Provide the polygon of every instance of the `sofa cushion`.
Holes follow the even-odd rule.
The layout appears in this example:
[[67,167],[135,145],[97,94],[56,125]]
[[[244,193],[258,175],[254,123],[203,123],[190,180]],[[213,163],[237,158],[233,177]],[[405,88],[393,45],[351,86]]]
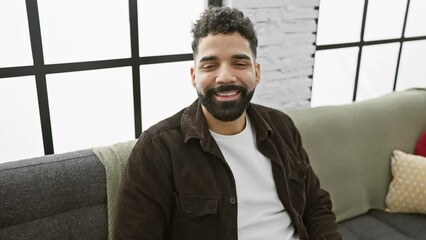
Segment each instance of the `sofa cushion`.
[[391,162],[393,179],[389,187],[389,191],[386,198],[386,211],[392,212],[411,213],[421,213],[426,214],[426,158],[423,157],[405,153],[401,151],[395,150]]
[[372,210],[366,214],[341,222],[339,231],[342,233],[343,239],[348,240],[422,240],[426,239],[426,216],[417,214],[390,213],[379,210]]
[[341,221],[365,213],[370,209],[385,209],[385,198],[391,178],[389,160],[393,149],[399,149],[409,153],[413,152],[419,135],[426,127],[426,90],[417,89],[392,93],[378,98],[341,106],[312,108],[307,111],[303,110],[294,111],[289,113],[301,133],[304,147],[309,155],[312,166],[320,179],[323,188],[329,191],[333,204],[333,209],[336,214],[337,220]]
[[[20,238],[23,230],[19,226],[25,226],[25,232],[37,232],[42,229],[47,230],[43,235],[48,236],[61,230],[66,239],[79,239],[73,235],[79,232],[102,232],[97,239],[105,239],[107,235],[107,217],[105,171],[102,165],[91,150],[83,150],[74,152],[54,155],[0,164],[0,239],[30,239],[28,238]],[[82,226],[81,231],[74,231],[72,226]],[[83,217],[72,217],[76,214]],[[83,212],[84,208],[90,215]],[[58,224],[49,224],[56,221]],[[66,226],[70,226],[66,232]],[[38,239],[50,239],[41,237]]]
[[[106,205],[94,205],[64,212],[50,216],[1,228],[0,229],[0,239],[5,240],[20,240],[24,239],[39,240],[77,239],[96,239],[103,240],[107,239],[106,209]],[[103,215],[103,220],[98,217]]]

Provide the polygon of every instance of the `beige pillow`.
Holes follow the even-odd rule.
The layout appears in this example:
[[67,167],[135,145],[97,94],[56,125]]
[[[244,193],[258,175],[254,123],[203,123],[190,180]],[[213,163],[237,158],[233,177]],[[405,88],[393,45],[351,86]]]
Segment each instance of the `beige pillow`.
[[408,154],[398,150],[394,150],[391,162],[391,168],[393,179],[390,184],[387,196],[386,197],[386,211],[390,212],[411,213],[421,213],[426,214],[426,158],[424,157]]

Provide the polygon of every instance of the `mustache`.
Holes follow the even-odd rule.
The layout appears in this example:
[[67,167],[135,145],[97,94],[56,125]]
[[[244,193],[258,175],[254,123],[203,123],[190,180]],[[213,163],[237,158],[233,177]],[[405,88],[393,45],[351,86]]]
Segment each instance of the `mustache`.
[[246,92],[247,92],[247,90],[244,86],[232,84],[227,84],[223,85],[219,85],[218,87],[208,89],[206,93],[206,95],[211,95],[215,94],[219,92],[228,91],[233,91],[235,90],[243,93]]

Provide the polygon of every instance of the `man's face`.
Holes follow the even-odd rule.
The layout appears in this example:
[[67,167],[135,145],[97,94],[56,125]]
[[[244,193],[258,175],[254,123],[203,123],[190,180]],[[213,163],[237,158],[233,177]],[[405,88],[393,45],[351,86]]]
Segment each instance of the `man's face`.
[[192,83],[196,89],[200,100],[204,109],[208,111],[213,117],[221,121],[231,121],[235,120],[242,115],[249,104],[254,92],[256,86],[260,79],[260,66],[254,62],[254,57],[248,41],[238,33],[233,33],[229,34],[220,34],[212,35],[202,38],[198,46],[198,52],[195,58],[195,67],[191,68]]

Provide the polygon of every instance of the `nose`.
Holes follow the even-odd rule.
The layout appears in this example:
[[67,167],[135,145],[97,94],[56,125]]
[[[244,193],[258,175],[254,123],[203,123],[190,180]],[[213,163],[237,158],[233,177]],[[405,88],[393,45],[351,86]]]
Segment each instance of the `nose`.
[[226,65],[222,65],[218,70],[216,78],[216,83],[223,83],[221,84],[231,83],[236,81],[236,77],[233,72],[231,67]]

